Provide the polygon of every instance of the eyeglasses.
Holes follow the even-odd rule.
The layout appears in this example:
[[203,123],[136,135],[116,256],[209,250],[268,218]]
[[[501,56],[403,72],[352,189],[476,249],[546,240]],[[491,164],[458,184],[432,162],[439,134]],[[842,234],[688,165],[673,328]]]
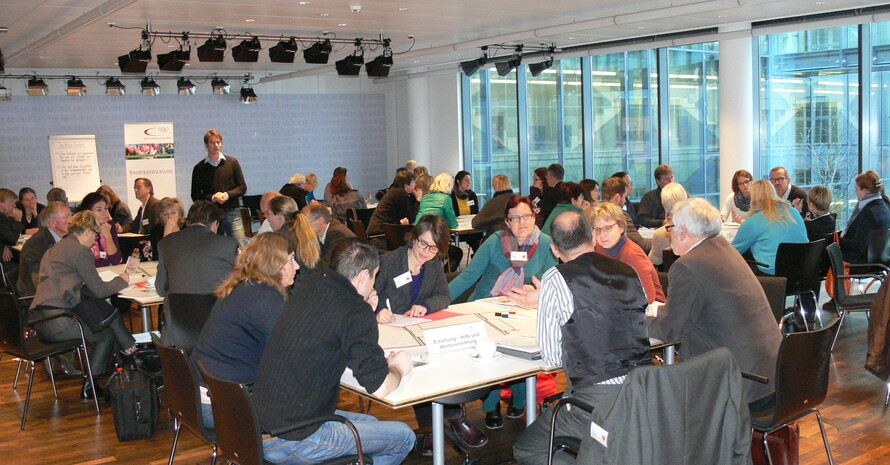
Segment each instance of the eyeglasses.
[[673,224],[669,224],[671,225],[665,225],[665,229],[668,233],[669,232],[676,226]]
[[610,234],[612,231],[617,225],[617,223],[610,224],[612,225],[601,227],[603,228],[593,228],[593,231],[594,235]]
[[773,183],[782,182],[788,178],[784,176],[782,177],[774,178],[770,178],[770,182]]
[[535,215],[531,214],[525,214],[517,216],[512,216],[507,218],[508,222],[513,223],[517,223],[521,221],[528,221],[533,219]]
[[438,253],[439,249],[436,245],[432,245],[427,243],[426,242],[421,240],[417,240],[415,244],[423,251],[428,251],[434,253]]
[[[741,181],[737,182],[738,185],[741,186],[750,184],[752,182],[749,178],[749,180]],[[778,181],[778,178],[777,180],[774,181]]]

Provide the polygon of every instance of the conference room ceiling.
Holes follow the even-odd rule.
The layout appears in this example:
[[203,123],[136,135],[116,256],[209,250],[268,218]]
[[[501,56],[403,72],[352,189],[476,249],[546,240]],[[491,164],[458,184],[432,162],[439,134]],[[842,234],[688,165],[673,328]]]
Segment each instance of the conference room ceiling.
[[[155,31],[206,33],[220,26],[230,35],[249,33],[266,36],[320,36],[325,32],[335,33],[337,38],[391,38],[395,61],[392,74],[446,68],[481,55],[478,46],[487,43],[554,44],[561,47],[700,29],[726,25],[880,5],[885,2],[854,0],[635,0],[307,0],[232,0],[210,1],[180,0],[0,0],[0,27],[8,27],[8,33],[0,33],[0,47],[6,57],[6,69],[27,72],[53,69],[90,70],[117,69],[117,58],[141,44],[139,29],[148,25]],[[272,63],[264,49],[257,63],[235,63],[229,50],[243,38],[229,41],[225,62],[199,62],[193,49],[191,62],[180,74],[194,75],[247,70],[259,77],[299,71],[303,74],[333,71],[333,61],[354,51],[351,45],[336,45],[329,65],[304,64],[300,53],[294,64]],[[153,43],[153,55],[172,50],[175,45],[158,39]],[[379,50],[366,52],[366,61],[379,54]],[[149,73],[158,73],[154,60],[149,66]],[[109,27],[108,23],[138,29],[122,29]],[[192,39],[194,48],[206,39]],[[274,43],[265,41],[265,49]]]

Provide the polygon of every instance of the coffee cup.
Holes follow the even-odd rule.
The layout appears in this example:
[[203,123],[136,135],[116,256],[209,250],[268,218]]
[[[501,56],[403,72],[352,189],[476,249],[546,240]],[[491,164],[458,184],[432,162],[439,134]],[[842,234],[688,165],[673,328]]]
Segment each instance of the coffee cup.
[[497,349],[497,344],[495,341],[488,339],[479,339],[476,343],[476,349],[479,359],[488,359],[493,358],[495,354]]
[[147,278],[147,282],[148,282],[147,286],[152,288],[155,287],[156,279],[157,278],[153,276]]

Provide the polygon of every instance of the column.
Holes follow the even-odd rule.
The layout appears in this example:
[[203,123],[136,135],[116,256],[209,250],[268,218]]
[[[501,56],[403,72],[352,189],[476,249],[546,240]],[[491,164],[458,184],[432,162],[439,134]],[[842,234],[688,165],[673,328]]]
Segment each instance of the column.
[[[754,105],[755,91],[753,79],[753,40],[749,34],[739,38],[719,40],[720,131],[720,203],[731,191],[731,179],[734,172],[740,169],[745,169],[753,173],[756,180],[758,177],[754,170],[754,151],[757,135],[754,130]],[[750,24],[739,24],[719,28],[721,33],[745,30],[750,30]]]

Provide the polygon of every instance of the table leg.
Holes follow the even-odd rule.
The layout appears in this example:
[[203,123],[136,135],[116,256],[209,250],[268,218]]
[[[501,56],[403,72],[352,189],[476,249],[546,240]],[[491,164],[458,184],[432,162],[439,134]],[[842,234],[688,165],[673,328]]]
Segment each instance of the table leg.
[[536,374],[526,378],[525,385],[526,383],[526,425],[528,426],[532,424],[537,417],[537,388],[536,386],[537,378]]
[[443,404],[436,402],[432,402],[432,417],[433,439],[433,465],[445,465],[444,434],[444,409]]
[[142,328],[143,332],[151,332],[151,315],[150,306],[146,305],[140,305],[140,308],[142,316]]
[[675,362],[675,347],[673,345],[665,347],[664,352],[664,359],[666,365],[673,365]]

